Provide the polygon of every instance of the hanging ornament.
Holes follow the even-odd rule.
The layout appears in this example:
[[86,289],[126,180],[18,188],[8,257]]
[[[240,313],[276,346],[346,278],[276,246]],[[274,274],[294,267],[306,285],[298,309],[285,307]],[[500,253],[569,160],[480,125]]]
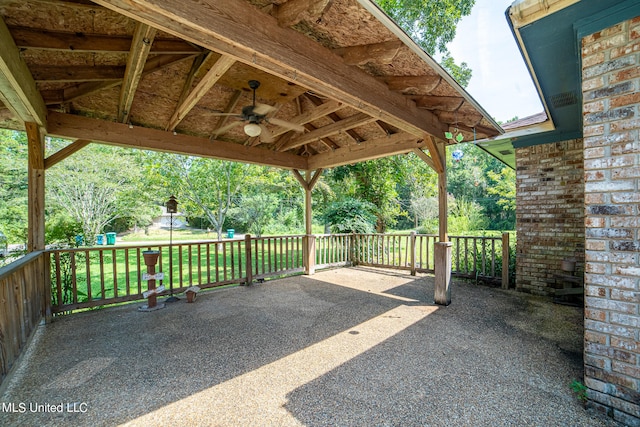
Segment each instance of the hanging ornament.
[[454,143],[459,143],[463,141],[464,137],[462,133],[456,128],[455,128],[453,133],[451,132],[446,132],[444,133],[446,138],[450,140]]
[[459,149],[456,149],[456,150],[452,152],[452,157],[454,161],[459,162],[462,158],[464,155],[463,151]]

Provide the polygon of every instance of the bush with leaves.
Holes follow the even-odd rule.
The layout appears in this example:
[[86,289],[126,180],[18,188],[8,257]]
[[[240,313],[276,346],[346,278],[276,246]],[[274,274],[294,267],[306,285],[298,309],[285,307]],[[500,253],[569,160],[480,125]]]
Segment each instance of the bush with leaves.
[[351,198],[342,201],[332,203],[325,212],[325,219],[333,233],[373,233],[375,230],[375,225],[377,218],[375,214],[376,206],[371,203]]

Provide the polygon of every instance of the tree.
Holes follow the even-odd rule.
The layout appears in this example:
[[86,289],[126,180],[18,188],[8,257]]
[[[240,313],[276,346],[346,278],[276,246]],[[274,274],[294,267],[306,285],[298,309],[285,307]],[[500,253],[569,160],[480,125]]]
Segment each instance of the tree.
[[397,156],[363,162],[348,166],[342,166],[334,169],[332,179],[342,181],[349,177],[353,178],[352,193],[346,196],[360,199],[370,203],[376,207],[375,213],[377,218],[376,230],[381,233],[396,223],[398,216],[404,213],[398,200],[397,183],[403,175],[403,165]]
[[[63,211],[69,217],[80,224],[86,244],[95,243],[95,236],[107,230],[107,226],[113,229],[113,220],[120,218],[129,218],[135,223],[138,218],[150,218],[151,205],[149,195],[142,183],[142,169],[138,163],[137,154],[129,150],[119,148],[96,145],[92,145],[71,156],[47,171],[48,222],[52,225],[68,222],[66,218],[57,218],[58,211]],[[54,151],[67,142],[65,140],[49,140],[49,145]],[[60,235],[60,231],[50,235]],[[68,224],[73,228],[73,223]]]
[[457,24],[463,16],[469,15],[476,0],[376,0],[379,6],[428,53],[433,56],[437,51],[444,55],[440,64],[465,88],[471,77],[471,70],[466,63],[456,64],[446,47],[455,37]]
[[181,202],[180,208],[190,217],[199,217],[203,216],[212,224],[220,240],[226,216],[240,190],[246,185],[251,165],[213,159],[192,157],[172,154],[156,153],[150,153],[148,159],[150,163],[150,172],[155,179],[157,185],[168,193],[174,194]]
[[27,163],[27,142],[26,133],[0,129],[0,231],[6,235],[9,243],[26,243],[28,194]]
[[374,229],[373,225],[376,221],[376,215],[374,214],[376,207],[371,203],[352,198],[348,198],[339,202],[335,202],[329,206],[325,214],[326,220],[330,226],[332,233],[372,233]]

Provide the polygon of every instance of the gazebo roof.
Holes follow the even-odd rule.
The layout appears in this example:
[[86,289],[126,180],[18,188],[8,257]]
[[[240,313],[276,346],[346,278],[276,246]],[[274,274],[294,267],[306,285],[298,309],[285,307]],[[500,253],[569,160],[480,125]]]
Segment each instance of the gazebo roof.
[[[210,0],[192,1],[154,0],[6,0],[0,6],[0,43],[0,87],[5,108],[0,110],[0,127],[24,130],[24,122],[38,123],[48,134],[79,140],[79,146],[89,141],[205,156],[303,170],[318,169],[427,148],[431,153],[431,166],[442,171],[440,156],[433,156],[436,140],[443,140],[445,131],[461,130],[466,139],[494,137],[503,131],[469,94],[372,2],[367,0],[276,0]],[[237,114],[253,103],[249,80],[259,81],[255,99],[265,119],[261,137],[248,137]]]

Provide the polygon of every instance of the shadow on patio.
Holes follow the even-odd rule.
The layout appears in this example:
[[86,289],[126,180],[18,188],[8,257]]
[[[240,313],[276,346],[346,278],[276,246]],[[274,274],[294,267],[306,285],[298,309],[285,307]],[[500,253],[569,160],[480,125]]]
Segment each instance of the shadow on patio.
[[[574,379],[582,379],[582,310],[554,305],[540,298],[458,282],[453,283],[453,305],[441,308],[432,304],[433,276],[418,276],[370,268],[345,268],[272,281],[259,285],[203,292],[193,305],[182,300],[153,313],[138,312],[133,304],[60,318],[39,330],[1,399],[0,425],[363,425],[613,425],[604,420],[590,418],[567,386]],[[63,405],[63,413],[42,411]],[[16,412],[8,412],[10,402]]]

